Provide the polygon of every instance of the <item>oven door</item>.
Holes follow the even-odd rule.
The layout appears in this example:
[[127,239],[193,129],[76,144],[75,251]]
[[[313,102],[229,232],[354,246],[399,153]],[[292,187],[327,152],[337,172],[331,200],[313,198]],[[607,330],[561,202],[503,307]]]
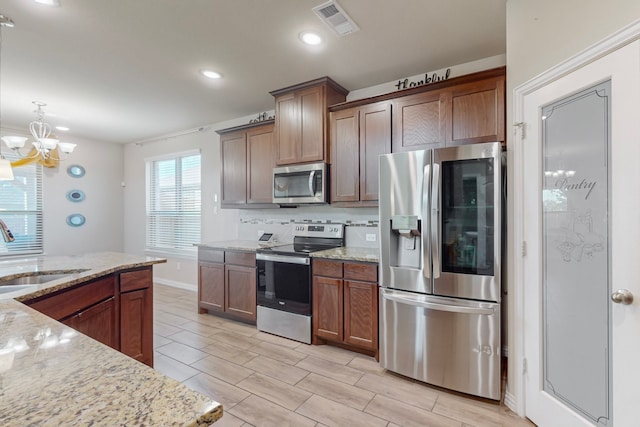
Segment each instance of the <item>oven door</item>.
[[257,273],[257,305],[303,315],[311,316],[311,273],[310,258],[293,256],[256,253]]

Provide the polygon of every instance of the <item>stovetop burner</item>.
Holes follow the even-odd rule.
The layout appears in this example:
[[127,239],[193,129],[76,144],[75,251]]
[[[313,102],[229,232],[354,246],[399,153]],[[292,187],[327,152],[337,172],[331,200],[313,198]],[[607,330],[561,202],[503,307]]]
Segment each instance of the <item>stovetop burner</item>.
[[258,249],[257,252],[262,253],[284,255],[288,255],[309,256],[310,253],[344,246],[344,224],[304,224],[294,224],[293,232],[294,236],[294,240],[293,244]]

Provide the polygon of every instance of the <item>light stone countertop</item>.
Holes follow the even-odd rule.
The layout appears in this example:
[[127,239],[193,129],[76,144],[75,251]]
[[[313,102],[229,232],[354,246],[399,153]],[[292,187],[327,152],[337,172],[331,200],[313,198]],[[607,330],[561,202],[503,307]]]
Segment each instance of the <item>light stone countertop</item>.
[[271,242],[264,245],[259,244],[257,240],[228,240],[224,241],[217,241],[197,244],[196,246],[201,247],[205,247],[215,249],[226,250],[230,250],[247,251],[254,252],[258,249],[262,247],[272,247],[289,244],[286,242]]
[[356,261],[378,263],[379,261],[379,250],[376,248],[348,247],[340,247],[338,248],[330,249],[311,253],[310,256],[314,258],[322,258],[349,261]]
[[[209,426],[222,416],[222,405],[140,363],[12,299],[0,300],[0,426],[46,425],[65,426],[94,425],[125,426],[141,425],[154,426]],[[0,277],[22,277],[33,271],[61,271],[88,268],[89,270],[39,286],[34,293],[19,296],[25,300],[124,269],[146,266],[167,261],[165,259],[108,252],[67,257],[43,257],[0,262]]]

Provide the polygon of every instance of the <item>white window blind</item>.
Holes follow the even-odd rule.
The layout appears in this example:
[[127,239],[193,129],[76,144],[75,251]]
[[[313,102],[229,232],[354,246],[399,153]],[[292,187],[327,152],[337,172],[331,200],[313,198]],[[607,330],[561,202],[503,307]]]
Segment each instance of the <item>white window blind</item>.
[[[10,181],[0,181],[0,219],[4,221],[15,237],[15,241],[7,243],[0,236],[0,257],[35,254],[43,254],[43,219],[42,196],[42,167],[36,163],[13,168],[14,180]],[[16,156],[9,153],[4,155],[9,161],[17,160]]]
[[179,255],[194,257],[198,251],[193,245],[200,242],[201,232],[201,157],[199,152],[178,153],[167,157],[146,160],[146,181],[147,187],[146,220],[146,251],[168,255]]

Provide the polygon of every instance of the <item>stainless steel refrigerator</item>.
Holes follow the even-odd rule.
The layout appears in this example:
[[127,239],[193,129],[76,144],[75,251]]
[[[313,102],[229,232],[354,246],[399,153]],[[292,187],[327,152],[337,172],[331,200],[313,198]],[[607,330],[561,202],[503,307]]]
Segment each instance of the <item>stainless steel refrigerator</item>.
[[430,150],[424,150],[381,155],[379,180],[380,248],[380,364],[387,369],[435,385],[462,392],[497,400],[501,397],[501,358],[500,325],[502,213],[503,195],[501,143],[486,143]]

